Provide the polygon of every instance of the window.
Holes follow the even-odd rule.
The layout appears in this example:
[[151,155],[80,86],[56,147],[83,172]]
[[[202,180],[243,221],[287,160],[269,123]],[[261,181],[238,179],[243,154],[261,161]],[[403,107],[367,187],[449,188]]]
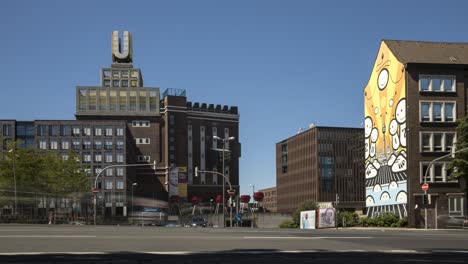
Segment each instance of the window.
[[112,163],[113,161],[113,157],[112,153],[105,153],[105,162],[108,163]]
[[151,157],[150,156],[138,155],[137,157],[137,161],[140,162],[149,162],[151,161]]
[[132,111],[136,111],[137,94],[136,91],[130,91],[129,94],[129,110]]
[[123,163],[124,161],[124,157],[123,153],[116,153],[116,162],[119,163]]
[[138,76],[138,71],[136,70],[131,70],[130,77],[135,78],[139,77]]
[[83,150],[90,150],[91,148],[91,143],[90,139],[83,139],[83,147],[82,145]]
[[124,174],[124,168],[116,168],[116,175],[119,176],[123,176]]
[[123,136],[124,132],[124,129],[120,127],[118,128],[116,128],[116,136]]
[[120,71],[112,71],[112,78],[119,78],[120,77],[119,72]]
[[169,123],[170,125],[174,125],[175,123],[175,116],[174,115],[170,115],[169,118]]
[[129,71],[128,70],[125,70],[121,71],[121,77],[124,78],[128,78],[129,76]]
[[113,168],[109,168],[107,169],[106,170],[106,176],[113,176]]
[[126,109],[127,103],[127,92],[125,91],[120,91],[119,96],[119,107],[121,111],[126,111],[127,107]]
[[119,87],[120,85],[120,81],[118,80],[113,80],[112,82],[112,86],[115,87]]
[[103,83],[103,86],[106,87],[110,87],[110,80],[109,79],[105,79]]
[[455,102],[420,102],[420,122],[454,122],[456,118],[455,106]]
[[137,87],[137,80],[132,80],[130,81],[131,87]]
[[100,153],[95,153],[94,156],[94,161],[97,162],[102,162],[102,154]]
[[123,150],[124,148],[124,144],[123,140],[116,140],[116,150]]
[[456,91],[455,86],[456,80],[455,76],[439,76],[421,75],[419,79],[419,90],[423,92],[454,92]]
[[95,140],[94,143],[94,149],[97,150],[102,150],[102,140]]
[[58,140],[56,139],[51,139],[50,142],[50,149],[53,150],[57,150],[58,148]]
[[68,125],[61,125],[61,136],[69,136],[70,134],[71,127]]
[[62,153],[61,156],[62,160],[68,160],[69,158],[69,157],[68,153]]
[[148,138],[135,138],[135,141],[137,145],[140,144],[150,144],[150,139]]
[[454,216],[464,216],[464,206],[463,201],[464,203],[464,197],[462,196],[450,196],[448,197],[449,203],[449,215]]
[[123,190],[124,188],[124,182],[121,180],[117,180],[116,183],[116,189],[119,190]]
[[282,145],[282,172],[283,174],[287,173],[287,168],[288,152],[287,143],[283,144]]
[[111,127],[106,127],[105,130],[105,136],[112,136],[113,132],[112,134],[113,131],[113,128]]
[[72,136],[80,136],[80,127],[75,126],[73,127],[72,128]]
[[98,175],[100,172],[101,174],[102,168],[100,165],[96,165],[98,166],[94,166],[94,171],[95,175]]
[[108,70],[103,70],[103,76],[105,77],[109,77],[110,75],[110,71]]
[[91,128],[90,127],[86,127],[84,128],[83,129],[83,135],[86,136],[91,136]]
[[49,135],[52,136],[59,136],[60,128],[60,126],[58,125],[53,125],[49,126]]
[[[425,180],[429,183],[439,183],[454,182],[453,180],[449,179],[450,174],[451,176],[451,171],[449,168],[449,163],[443,162],[437,162],[432,165],[427,174],[427,179]],[[424,176],[425,176],[428,169],[429,162],[421,162],[420,165],[420,182],[423,183],[424,181]]]
[[65,139],[62,139],[61,142],[61,149],[64,150],[68,150],[69,148],[69,140]]
[[106,180],[105,183],[105,189],[108,190],[112,190],[113,188],[113,184],[112,180]]
[[80,150],[81,140],[79,139],[72,139],[72,149],[75,150]]
[[111,111],[115,111],[117,108],[117,91],[109,91],[109,110]]
[[95,127],[94,130],[94,136],[102,136],[102,128],[100,127]]
[[104,149],[107,150],[112,150],[112,144],[113,146],[112,141],[111,139],[106,139],[105,142]]
[[47,143],[46,139],[39,139],[38,141],[39,149],[47,149]]
[[47,134],[47,125],[38,125],[37,128],[37,136],[46,136]]
[[136,121],[132,121],[132,127],[150,127],[150,121],[144,120],[134,120]]
[[87,163],[91,162],[91,154],[88,152],[84,152],[83,155],[83,162],[86,163]]
[[121,83],[121,87],[128,87],[128,83],[129,84],[128,80],[122,80]]
[[452,132],[421,132],[421,145],[420,152],[451,152],[454,146],[456,137],[456,133]]
[[3,136],[11,136],[12,134],[12,125],[6,124],[4,124],[3,127]]

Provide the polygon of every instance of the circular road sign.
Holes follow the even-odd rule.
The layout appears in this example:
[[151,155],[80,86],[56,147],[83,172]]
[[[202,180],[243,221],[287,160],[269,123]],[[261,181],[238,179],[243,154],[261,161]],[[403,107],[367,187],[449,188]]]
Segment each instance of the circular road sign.
[[425,183],[423,184],[422,184],[421,188],[423,191],[427,191],[429,188],[429,184]]

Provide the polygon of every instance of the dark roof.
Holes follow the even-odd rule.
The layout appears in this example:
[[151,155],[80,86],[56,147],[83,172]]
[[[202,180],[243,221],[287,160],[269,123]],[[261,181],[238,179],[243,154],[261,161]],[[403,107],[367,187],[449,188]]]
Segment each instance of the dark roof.
[[383,40],[401,63],[418,63],[441,64],[468,64],[468,43],[458,43],[436,42],[411,41],[391,40]]

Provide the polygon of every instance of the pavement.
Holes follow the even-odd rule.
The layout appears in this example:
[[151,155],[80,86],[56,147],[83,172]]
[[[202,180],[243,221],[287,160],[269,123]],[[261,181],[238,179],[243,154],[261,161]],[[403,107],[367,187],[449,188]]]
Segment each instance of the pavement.
[[0,225],[0,263],[117,263],[121,262],[132,263],[148,263],[164,261],[164,263],[266,263],[284,263],[295,261],[302,263],[334,263],[339,261],[349,263],[368,263],[374,261],[380,263],[393,263],[397,261],[410,264],[415,261],[445,263],[468,263],[468,230],[430,230],[426,231],[410,229],[337,229],[307,230],[281,229],[217,228],[181,228],[114,226],[20,225]]

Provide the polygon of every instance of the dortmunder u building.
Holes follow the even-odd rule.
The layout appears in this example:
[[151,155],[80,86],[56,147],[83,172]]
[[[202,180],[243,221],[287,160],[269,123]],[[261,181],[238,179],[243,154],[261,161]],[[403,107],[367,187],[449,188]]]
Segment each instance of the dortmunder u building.
[[88,176],[93,180],[102,169],[110,165],[151,164],[156,161],[156,169],[152,166],[126,167],[124,166],[106,169],[97,180],[101,198],[99,214],[105,217],[125,216],[130,200],[131,184],[138,183],[134,189],[134,197],[144,197],[166,201],[172,196],[179,196],[184,202],[195,196],[201,197],[206,202],[222,193],[223,177],[215,174],[202,173],[196,178],[193,171],[196,166],[202,170],[223,172],[218,155],[224,144],[213,137],[226,138],[235,137],[224,146],[226,150],[225,174],[239,194],[239,161],[240,153],[239,132],[239,115],[237,107],[193,102],[187,100],[186,91],[179,89],[167,89],[161,96],[159,87],[144,87],[141,69],[133,67],[132,35],[125,31],[121,42],[118,31],[112,33],[112,63],[110,67],[100,69],[101,82],[99,86],[76,86],[76,120],[40,120],[30,121],[0,120],[0,151],[5,152],[10,141],[17,140],[20,147],[34,147],[45,151],[52,150],[67,158],[68,151],[72,150],[82,156],[82,163],[87,169]]

